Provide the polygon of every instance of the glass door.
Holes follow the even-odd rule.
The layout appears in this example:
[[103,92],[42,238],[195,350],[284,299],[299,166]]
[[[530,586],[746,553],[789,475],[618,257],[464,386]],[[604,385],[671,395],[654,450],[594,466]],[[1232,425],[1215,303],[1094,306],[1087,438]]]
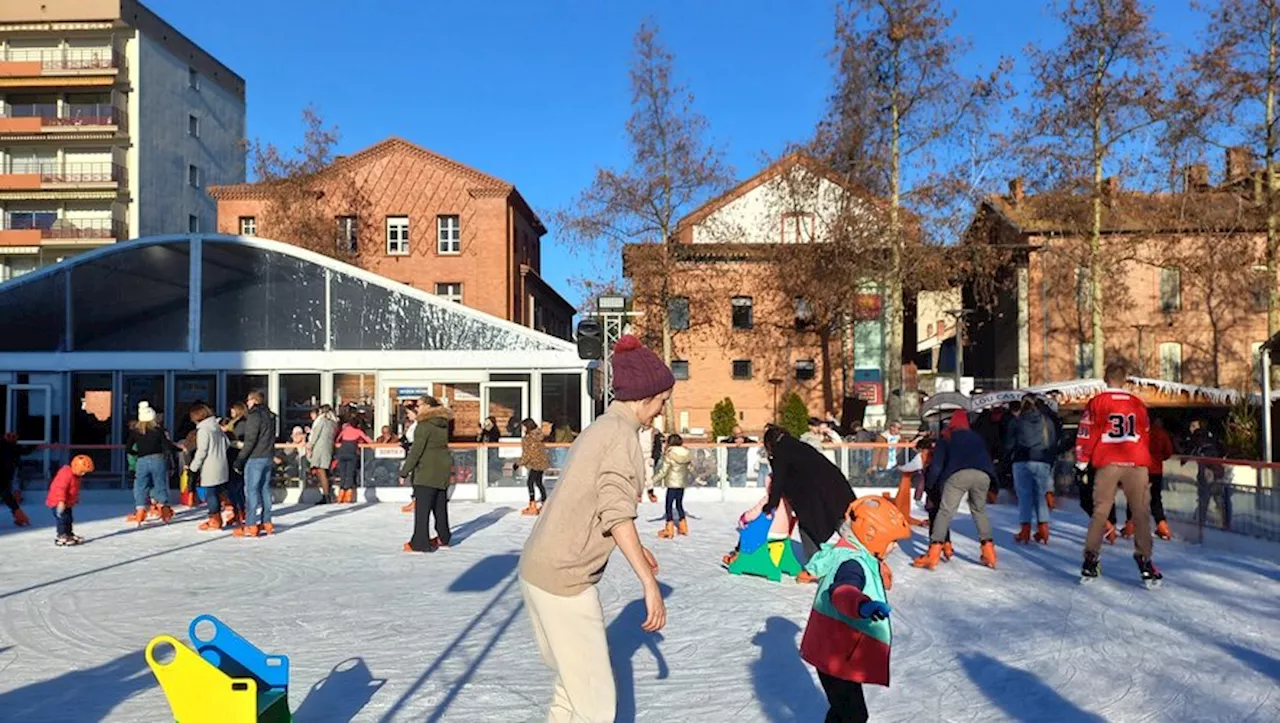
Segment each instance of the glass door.
[[[6,407],[5,432],[17,433],[19,445],[26,446],[50,445],[53,441],[52,388],[48,385],[14,384],[6,388]],[[19,479],[50,479],[50,451],[47,447],[37,452],[21,457],[18,474]]]
[[528,385],[520,382],[490,382],[481,384],[482,406],[486,416],[495,418],[502,437],[504,441],[518,441],[521,435],[520,426],[523,420],[528,417]]
[[196,403],[202,403],[214,408],[217,403],[217,373],[180,374],[174,373],[174,393],[175,397],[174,416],[171,426],[174,442],[181,442],[195,429],[195,424],[190,421],[189,411]]

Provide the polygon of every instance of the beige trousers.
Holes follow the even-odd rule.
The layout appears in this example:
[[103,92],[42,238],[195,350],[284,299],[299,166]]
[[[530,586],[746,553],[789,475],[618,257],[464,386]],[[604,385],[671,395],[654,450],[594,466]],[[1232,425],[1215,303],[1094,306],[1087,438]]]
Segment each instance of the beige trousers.
[[1129,515],[1135,526],[1134,544],[1136,553],[1149,559],[1152,553],[1149,476],[1147,468],[1142,466],[1107,465],[1094,472],[1094,507],[1086,538],[1086,550],[1099,555],[1109,514],[1114,504],[1118,487],[1123,490],[1129,506]]
[[544,661],[556,674],[554,695],[547,718],[549,723],[611,723],[616,714],[616,689],[608,651],[605,622],[597,591],[594,586],[572,597],[554,595],[521,580],[521,588],[533,627],[535,638]]

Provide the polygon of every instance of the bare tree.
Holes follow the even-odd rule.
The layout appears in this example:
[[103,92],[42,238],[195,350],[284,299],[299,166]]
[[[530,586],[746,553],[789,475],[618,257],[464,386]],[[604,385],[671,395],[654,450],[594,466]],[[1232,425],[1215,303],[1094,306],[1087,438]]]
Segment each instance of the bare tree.
[[[312,105],[302,111],[304,131],[301,143],[291,151],[282,151],[276,144],[256,142],[250,148],[251,166],[266,204],[261,234],[280,239],[325,255],[350,261],[359,249],[347,243],[350,239],[339,233],[338,217],[352,217],[357,224],[368,225],[372,216],[367,211],[371,204],[354,172],[344,167],[334,153],[340,139],[338,127],[326,125],[323,118]],[[374,243],[370,227],[354,228],[354,239]]]
[[1165,48],[1150,23],[1151,10],[1138,0],[1067,0],[1058,3],[1058,15],[1066,35],[1061,45],[1045,51],[1033,45],[1027,48],[1036,84],[1029,109],[1020,115],[1028,137],[1026,151],[1040,171],[1038,177],[1056,180],[1061,190],[1087,189],[1089,211],[1083,259],[1087,272],[1093,375],[1104,376],[1105,356],[1104,303],[1104,275],[1115,260],[1104,255],[1102,244],[1104,206],[1114,189],[1107,181],[1107,171],[1138,137],[1163,120],[1164,107],[1161,58]]
[[660,42],[657,27],[647,23],[642,25],[634,38],[634,56],[630,73],[633,111],[625,126],[631,149],[630,165],[623,169],[598,169],[592,184],[583,190],[572,206],[555,213],[556,222],[579,247],[596,247],[603,242],[615,259],[622,246],[633,243],[650,243],[658,246],[658,254],[645,254],[643,275],[652,290],[650,308],[661,314],[661,339],[663,359],[669,364],[673,357],[672,332],[667,310],[672,294],[671,284],[675,264],[671,252],[678,220],[698,202],[726,188],[732,179],[732,172],[723,159],[723,152],[707,141],[707,120],[693,109],[693,95],[674,78],[674,56]]
[[[1238,147],[1236,164],[1228,163],[1227,180],[1245,196],[1259,192],[1266,230],[1265,261],[1267,272],[1265,283],[1268,337],[1280,331],[1280,300],[1277,287],[1277,267],[1280,260],[1280,172],[1280,130],[1277,126],[1277,95],[1280,90],[1280,0],[1220,0],[1207,10],[1208,15],[1200,49],[1190,54],[1188,66],[1178,87],[1177,99],[1181,113],[1177,130],[1207,145],[1221,148]],[[1260,180],[1253,172],[1252,158],[1261,158],[1262,171]]]
[[[950,33],[953,16],[943,11],[940,0],[846,0],[837,13],[835,58],[837,63],[836,87],[827,117],[817,133],[818,152],[851,181],[885,197],[885,231],[879,255],[875,277],[883,281],[885,304],[887,390],[903,389],[903,295],[935,285],[929,271],[940,237],[956,228],[959,215],[970,213],[972,192],[964,161],[956,155],[957,140],[983,125],[980,118],[1005,94],[1000,80],[1005,64],[989,75],[974,79],[963,78],[956,67],[968,45]],[[888,416],[893,419],[900,417],[902,396],[888,395]],[[908,208],[918,217],[912,225]]]

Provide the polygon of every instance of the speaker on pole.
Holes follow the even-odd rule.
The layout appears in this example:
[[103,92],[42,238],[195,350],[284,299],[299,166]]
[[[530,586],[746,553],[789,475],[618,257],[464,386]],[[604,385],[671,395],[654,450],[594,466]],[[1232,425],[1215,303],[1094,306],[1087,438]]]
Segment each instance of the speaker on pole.
[[586,360],[602,360],[604,355],[604,343],[602,326],[596,319],[589,318],[581,320],[577,327],[577,345],[580,358]]

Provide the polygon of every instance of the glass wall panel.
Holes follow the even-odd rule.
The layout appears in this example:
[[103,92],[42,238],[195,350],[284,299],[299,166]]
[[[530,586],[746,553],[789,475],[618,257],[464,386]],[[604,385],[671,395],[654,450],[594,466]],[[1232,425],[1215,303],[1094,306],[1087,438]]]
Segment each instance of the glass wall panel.
[[451,425],[451,434],[454,439],[469,442],[475,442],[481,430],[480,383],[441,383],[436,385],[436,391],[441,402],[448,406],[454,415]]
[[279,399],[275,411],[279,417],[280,423],[278,431],[279,441],[287,441],[294,426],[299,426],[305,429],[311,425],[310,412],[320,405],[320,388],[321,380],[319,374],[279,374]]
[[250,391],[260,391],[267,399],[269,380],[267,374],[252,374],[226,373],[226,401],[227,409],[215,410],[222,416],[229,416],[229,407],[236,402],[244,403]]
[[122,376],[123,396],[123,418],[119,429],[120,439],[124,439],[127,432],[127,426],[137,420],[139,402],[146,401],[157,413],[157,419],[167,429],[172,429],[164,415],[166,407],[165,380],[164,374],[126,374]]
[[[114,399],[112,373],[77,373],[72,375],[72,399],[70,439],[71,446],[82,445],[102,446],[111,444],[112,438],[111,422],[114,408]],[[88,454],[94,461],[96,470],[107,471],[112,469],[112,451],[108,449],[72,449],[73,454]]]
[[32,351],[60,351],[64,348],[66,315],[65,300],[65,272],[59,272],[52,275],[20,283],[0,291],[0,351],[9,352]]
[[443,305],[432,304],[335,271],[331,276],[331,348],[342,350],[489,350],[511,351],[555,348],[512,329],[504,328]]
[[354,422],[372,437],[378,436],[378,431],[374,429],[375,397],[376,393],[375,386],[376,377],[374,373],[335,373],[333,377],[334,398],[333,405],[342,420]]
[[175,396],[175,404],[173,428],[175,441],[181,441],[190,433],[195,430],[195,424],[191,422],[189,414],[192,406],[197,403],[203,403],[213,407],[217,401],[217,375],[213,373],[203,373],[199,374],[175,374],[174,382]]
[[553,429],[558,430],[567,428],[576,434],[582,430],[581,408],[581,374],[543,374],[541,401],[543,418],[537,421],[551,424]]
[[212,242],[203,244],[202,269],[202,292],[201,349],[205,351],[238,351],[258,349],[285,350],[319,350],[324,346],[324,325],[325,269],[316,264],[279,253],[249,246]]
[[189,300],[190,250],[186,243],[148,245],[114,252],[77,265],[71,269],[73,343],[75,351],[183,351],[188,348],[189,330],[188,304]]

